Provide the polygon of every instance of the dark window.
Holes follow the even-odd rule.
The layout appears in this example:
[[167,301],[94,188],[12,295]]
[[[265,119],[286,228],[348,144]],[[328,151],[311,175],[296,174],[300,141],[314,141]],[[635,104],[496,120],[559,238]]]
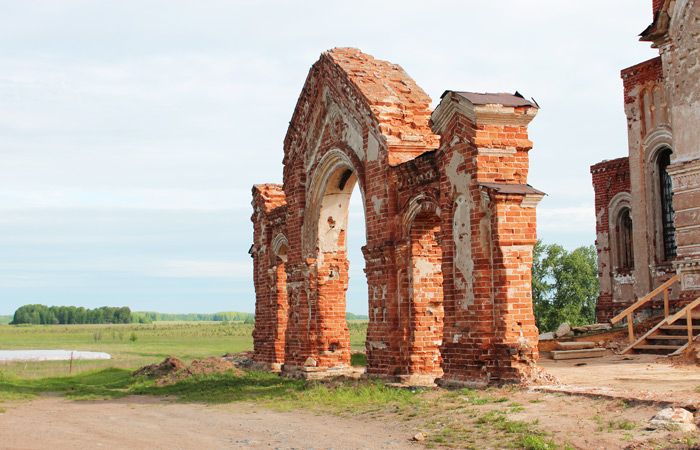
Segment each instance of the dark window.
[[618,234],[619,256],[619,264],[620,268],[626,268],[630,269],[634,267],[633,234],[631,212],[629,208],[624,208],[620,214],[618,220]]
[[674,223],[673,194],[671,178],[666,169],[670,164],[670,154],[672,153],[670,149],[666,149],[659,155],[658,162],[658,167],[660,183],[661,213],[664,256],[664,260],[668,261],[676,256],[675,232]]

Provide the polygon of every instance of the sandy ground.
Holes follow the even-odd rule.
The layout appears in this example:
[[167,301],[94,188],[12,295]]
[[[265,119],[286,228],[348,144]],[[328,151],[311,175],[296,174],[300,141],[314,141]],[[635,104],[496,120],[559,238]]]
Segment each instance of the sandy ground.
[[336,450],[365,449],[415,449],[423,446],[409,441],[410,431],[399,425],[387,427],[385,423],[326,415],[322,416],[299,412],[277,412],[250,404],[237,404],[209,406],[173,403],[164,398],[132,396],[117,400],[75,402],[56,397],[43,398],[29,402],[3,406],[7,411],[0,415],[0,449],[81,449],[85,448],[162,449],[239,449],[243,450],[272,449]]
[[540,359],[540,365],[557,378],[562,384],[627,389],[627,388],[638,389],[662,393],[667,392],[695,392],[696,387],[700,386],[700,366],[696,365],[680,364],[673,359],[651,355],[612,355],[601,358],[596,358],[572,360],[562,360]]

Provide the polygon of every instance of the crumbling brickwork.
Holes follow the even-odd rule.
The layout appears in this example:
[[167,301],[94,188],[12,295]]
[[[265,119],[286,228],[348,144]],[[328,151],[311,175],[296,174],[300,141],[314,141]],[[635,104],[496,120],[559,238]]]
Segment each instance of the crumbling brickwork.
[[[431,100],[400,67],[349,48],[327,51],[311,69],[294,112],[285,141],[283,185],[264,185],[254,187],[254,242],[251,253],[254,257],[256,296],[255,360],[279,366],[285,375],[312,378],[342,373],[350,367],[350,345],[345,315],[345,292],[348,286],[347,233],[348,203],[357,183],[364,201],[367,243],[363,250],[368,286],[369,323],[366,345],[368,374],[416,383],[479,384],[520,381],[536,369],[538,335],[532,311],[531,282],[532,249],[536,240],[535,207],[544,194],[527,185],[529,141],[526,127],[536,114],[537,106],[518,95],[446,92],[435,111],[430,110]],[[285,259],[282,264],[274,244],[277,235],[285,236]]]
[[[642,34],[642,40],[652,42],[659,50],[660,56],[623,70],[624,103],[628,124],[628,156],[629,192],[624,195],[614,191],[624,170],[621,166],[622,159],[597,164],[591,168],[596,196],[597,238],[600,291],[597,313],[599,320],[608,319],[677,273],[681,274],[681,287],[675,286],[671,296],[672,301],[681,304],[696,297],[700,290],[700,210],[700,151],[700,86],[698,82],[700,74],[699,48],[700,42],[700,3],[693,0],[653,0],[653,22]],[[625,267],[624,245],[619,245],[621,224],[626,219],[624,208],[630,208],[633,230],[634,267]]]

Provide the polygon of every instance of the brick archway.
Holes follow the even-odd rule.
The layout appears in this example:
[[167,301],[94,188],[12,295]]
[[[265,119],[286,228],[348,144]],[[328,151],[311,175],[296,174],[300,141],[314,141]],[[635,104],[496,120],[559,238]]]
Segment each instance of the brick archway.
[[[349,340],[345,318],[345,294],[348,284],[347,237],[348,206],[354,185],[359,184],[363,200],[367,242],[363,249],[368,289],[369,322],[366,342],[367,374],[419,383],[438,381],[444,384],[470,385],[520,380],[533,372],[537,355],[537,330],[534,325],[529,278],[535,234],[535,206],[544,194],[527,185],[528,153],[533,144],[527,139],[527,126],[537,112],[537,106],[518,95],[447,92],[431,116],[430,99],[400,67],[351,49],[335,49],[323,54],[310,71],[285,137],[284,184],[256,186],[254,190],[254,244],[250,251],[254,259],[257,303],[280,309],[281,304],[267,299],[271,229],[283,229],[289,245],[285,264],[288,311],[286,326],[283,373],[288,376],[311,378],[338,375],[349,369]],[[258,352],[259,340],[269,338],[256,317],[256,359],[263,361],[268,357]]]
[[316,290],[310,294],[315,298],[316,322],[315,350],[304,361],[305,367],[321,367],[350,368],[350,343],[349,332],[346,320],[346,295],[349,279],[349,268],[347,242],[347,232],[350,200],[356,184],[360,184],[360,193],[365,192],[356,173],[362,173],[362,167],[341,149],[333,148],[321,156],[318,165],[310,176],[311,180],[303,226],[304,233],[303,252],[307,260],[312,262],[316,283],[309,288]]

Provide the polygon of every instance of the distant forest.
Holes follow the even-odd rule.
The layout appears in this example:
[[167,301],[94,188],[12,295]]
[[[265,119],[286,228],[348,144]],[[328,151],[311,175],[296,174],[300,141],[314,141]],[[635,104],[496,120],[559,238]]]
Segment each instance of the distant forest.
[[15,325],[22,324],[120,324],[131,323],[131,312],[129,307],[104,307],[93,309],[87,309],[82,307],[68,306],[53,306],[49,307],[39,304],[23,305],[15,311],[11,324]]
[[[118,324],[137,323],[148,324],[161,321],[165,322],[172,321],[195,322],[200,321],[235,322],[254,323],[255,314],[231,311],[208,314],[191,313],[187,314],[174,314],[145,311],[132,312],[129,307],[104,307],[93,309],[87,309],[83,307],[67,306],[47,306],[39,304],[23,305],[17,309],[13,316],[0,316],[0,324],[34,324],[38,325],[47,324]],[[358,315],[347,312],[345,320],[368,320],[368,315]]]
[[143,318],[150,321],[145,323],[161,321],[186,321],[190,322],[197,321],[219,321],[242,322],[254,323],[254,314],[250,313],[236,312],[231,311],[208,314],[188,313],[190,314],[174,314],[144,311],[140,311],[131,313],[136,322],[144,323],[141,319]]

